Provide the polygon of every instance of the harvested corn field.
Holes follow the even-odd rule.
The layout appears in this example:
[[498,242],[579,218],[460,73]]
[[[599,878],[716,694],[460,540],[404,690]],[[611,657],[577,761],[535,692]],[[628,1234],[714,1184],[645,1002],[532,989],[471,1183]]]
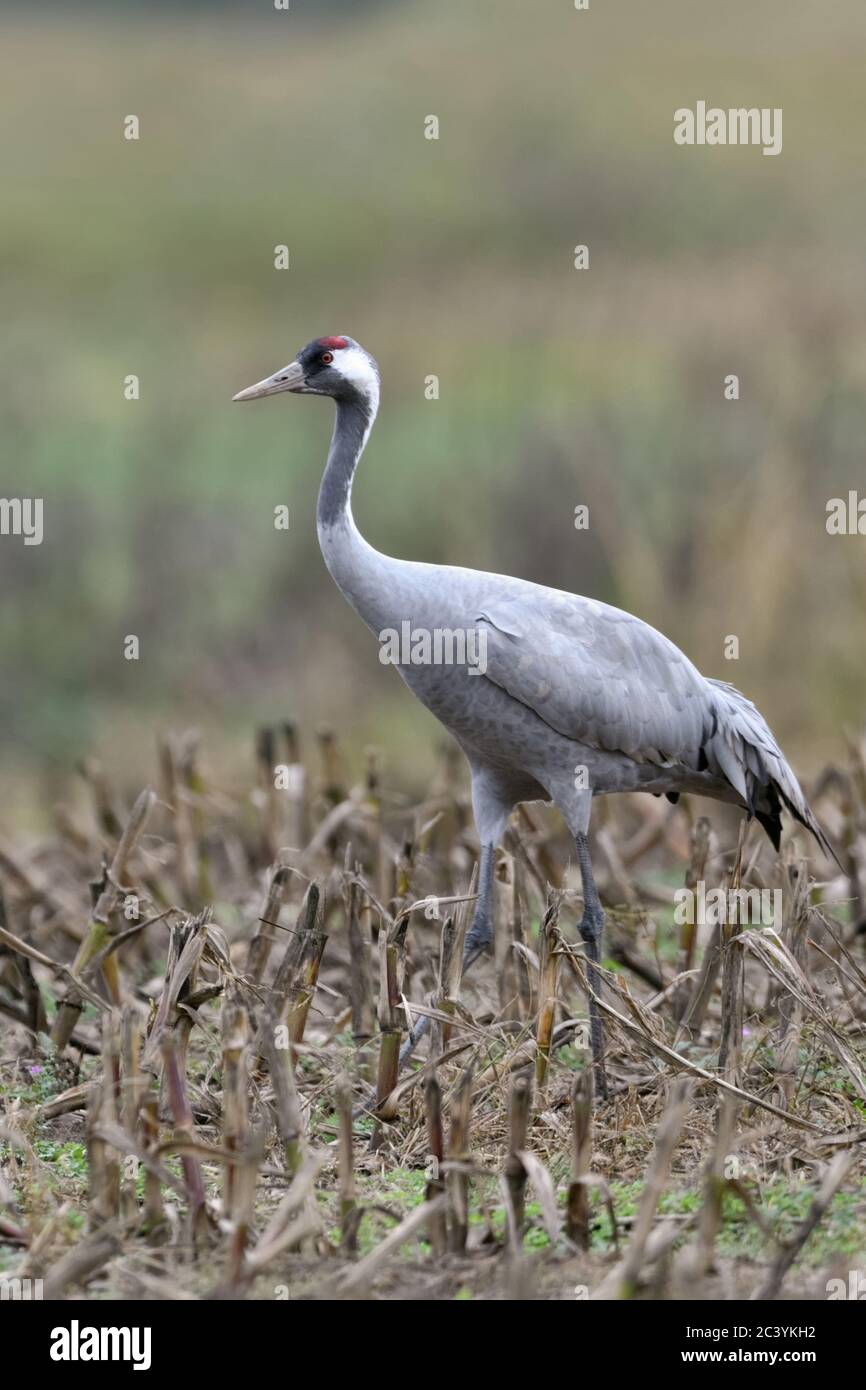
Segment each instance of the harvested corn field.
[[[827,769],[813,799],[850,869],[804,859],[791,844],[779,861],[753,825],[648,798],[612,798],[598,826],[595,864],[608,925],[599,1001],[606,1024],[606,1101],[593,1083],[579,887],[566,834],[549,809],[533,804],[514,813],[495,870],[496,949],[459,980],[462,940],[472,908],[476,849],[461,765],[447,748],[426,799],[414,806],[392,789],[373,755],[353,786],[335,736],[322,731],[307,750],[291,727],[259,732],[255,779],[244,789],[216,786],[194,733],[162,742],[155,790],[125,799],[96,765],[82,768],[80,798],[56,810],[54,834],[26,846],[2,843],[0,1251],[4,1279],[43,1279],[46,1297],[327,1299],[340,1298],[828,1298],[828,1285],[863,1263],[866,1222],[863,905],[865,746],[852,744],[848,767]],[[781,902],[779,921],[691,923],[741,889],[747,906]],[[683,907],[701,883],[705,913]],[[409,1035],[430,1020],[413,1051]]]

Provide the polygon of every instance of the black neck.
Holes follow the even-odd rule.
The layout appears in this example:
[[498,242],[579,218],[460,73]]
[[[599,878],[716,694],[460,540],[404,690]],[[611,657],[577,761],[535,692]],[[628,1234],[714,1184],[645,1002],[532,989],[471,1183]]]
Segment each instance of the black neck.
[[350,498],[353,477],[373,420],[373,411],[368,400],[359,394],[336,401],[336,419],[326,466],[319,492],[317,511],[318,528],[331,528],[343,518],[351,515]]
[[381,554],[366,542],[355,525],[351,507],[351,491],[353,476],[376,414],[377,400],[357,394],[337,400],[336,420],[327,462],[319,493],[317,515],[319,542],[326,565],[340,590],[372,631],[378,632],[397,621],[395,615],[404,612],[405,604],[401,598],[406,563]]

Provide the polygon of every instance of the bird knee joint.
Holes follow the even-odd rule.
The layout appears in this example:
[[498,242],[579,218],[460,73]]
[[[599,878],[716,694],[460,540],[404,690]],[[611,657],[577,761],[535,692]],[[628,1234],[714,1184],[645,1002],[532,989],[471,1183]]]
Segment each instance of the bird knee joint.
[[472,924],[465,943],[466,949],[484,949],[489,946],[493,938],[492,925],[488,919],[479,919]]
[[602,909],[599,907],[594,909],[585,909],[583,917],[579,924],[579,931],[584,942],[594,942],[599,940],[602,936],[605,918]]

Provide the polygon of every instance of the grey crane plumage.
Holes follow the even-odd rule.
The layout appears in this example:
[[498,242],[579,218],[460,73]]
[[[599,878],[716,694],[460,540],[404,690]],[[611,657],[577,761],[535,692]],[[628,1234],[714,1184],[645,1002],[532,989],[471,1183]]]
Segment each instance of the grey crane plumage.
[[464,968],[488,947],[492,937],[491,904],[495,850],[516,803],[538,799],[556,803],[575,839],[584,890],[584,913],[579,928],[587,948],[593,1054],[600,1086],[604,1090],[602,1022],[597,1004],[603,914],[594,883],[587,836],[593,795],[617,792],[696,793],[735,804],[757,817],[778,849],[783,809],[808,828],[827,852],[833,853],[770,729],[754,705],[731,685],[704,677],[673,643],[640,619],[606,604],[508,576],[391,558],[370,547],[358,531],[351,512],[351,482],[379,409],[379,372],[374,360],[350,337],[314,339],[285,368],[233,397],[239,401],[285,392],[331,396],[336,402],[336,420],[318,500],[317,523],[322,554],[338,587],[372,632],[474,634],[475,662],[418,661],[402,650],[396,669],[412,691],[452,733],[467,757],[471,774],[473,808],[481,845],[478,900],[466,942]]

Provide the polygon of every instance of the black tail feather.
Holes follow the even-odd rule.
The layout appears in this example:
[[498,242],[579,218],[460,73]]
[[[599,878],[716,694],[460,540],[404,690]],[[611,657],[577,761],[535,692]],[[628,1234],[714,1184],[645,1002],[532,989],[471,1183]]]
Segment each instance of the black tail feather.
[[767,834],[775,850],[779,851],[782,831],[781,814],[781,806],[778,794],[774,785],[771,782],[765,790],[768,808],[763,810],[755,809],[752,812]]

